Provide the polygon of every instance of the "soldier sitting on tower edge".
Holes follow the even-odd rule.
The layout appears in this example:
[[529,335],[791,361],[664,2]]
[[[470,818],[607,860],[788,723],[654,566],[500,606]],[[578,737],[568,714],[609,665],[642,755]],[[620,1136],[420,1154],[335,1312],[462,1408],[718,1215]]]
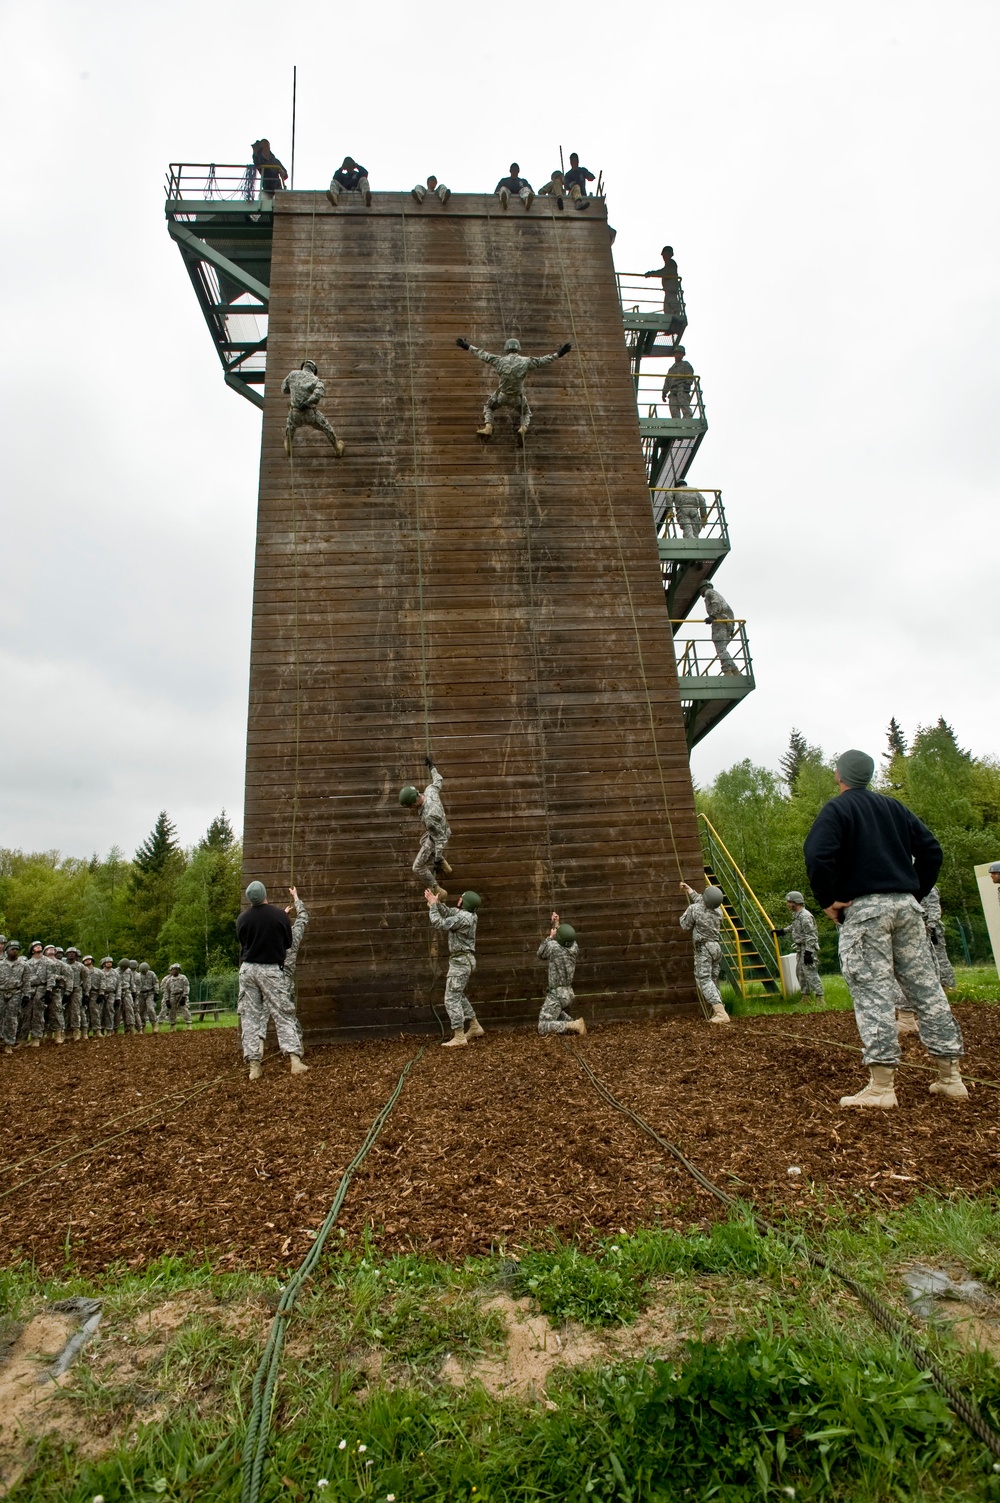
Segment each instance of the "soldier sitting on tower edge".
[[435,175],[431,174],[426,178],[426,184],[416,184],[410,191],[418,204],[422,204],[428,192],[435,195],[443,205],[447,204],[450,194],[450,189],[445,185],[439,182]]
[[526,210],[530,209],[534,196],[534,192],[528,180],[521,178],[519,164],[513,161],[509,168],[509,176],[500,179],[494,191],[499,197],[502,208],[507,209],[511,194],[520,197]]
[[372,198],[367,169],[354,161],[350,156],[346,156],[340,168],[335,171],[331,179],[326,195],[335,208],[344,192],[359,192],[364,199],[366,206],[370,206]]

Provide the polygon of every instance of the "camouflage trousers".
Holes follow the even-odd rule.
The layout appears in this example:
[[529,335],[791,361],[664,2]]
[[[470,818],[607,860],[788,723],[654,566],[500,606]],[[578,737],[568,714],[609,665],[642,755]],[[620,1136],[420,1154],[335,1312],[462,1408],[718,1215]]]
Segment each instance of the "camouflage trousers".
[[37,990],[32,999],[30,1021],[30,1033],[33,1038],[43,1039],[47,1028],[52,1031],[65,1032],[65,1014],[62,995],[59,991],[48,993],[42,990]]
[[839,962],[851,993],[865,1064],[897,1065],[901,1054],[895,1019],[896,976],[917,1019],[921,1041],[933,1056],[945,1059],[960,1058],[964,1052],[962,1036],[936,973],[920,907],[911,895],[899,893],[868,894],[853,901],[839,930]]
[[119,1026],[123,1027],[125,1032],[131,1032],[135,1030],[135,1011],[133,999],[131,993],[125,993],[116,1000],[114,1011],[114,1025],[112,1031],[116,1031]]
[[557,987],[548,989],[539,1015],[538,1028],[539,1035],[560,1034],[565,1032],[567,1024],[572,1021],[568,1009],[575,1001],[572,987]]
[[508,394],[497,388],[487,399],[483,413],[484,423],[490,425],[494,423],[496,410],[506,408],[510,413],[512,418],[518,417],[519,426],[527,430],[530,425],[532,414],[526,395],[522,389],[519,394]]
[[712,621],[711,626],[711,635],[723,673],[739,673],[738,668],[728,649],[729,642],[733,639],[734,630],[731,623],[720,621]]
[[[796,949],[796,979],[800,992],[804,995],[811,995],[819,999],[823,999],[825,994],[813,951],[807,952],[803,949]],[[806,952],[813,956],[812,962],[807,964],[805,960]]]
[[701,513],[697,507],[686,507],[678,503],[675,507],[675,515],[677,523],[681,530],[681,535],[686,538],[700,536],[703,525]]
[[86,1011],[88,1016],[89,1030],[93,1035],[102,1031],[102,997],[97,991],[91,990],[86,999]]
[[161,1013],[161,1017],[165,1013],[172,1029],[180,1021],[190,1026],[192,1025],[192,1015],[190,1010],[188,998],[171,998],[165,1003]]
[[20,1018],[21,996],[19,992],[11,995],[0,996],[0,1042],[11,1047],[16,1043]]
[[278,1046],[282,1053],[300,1055],[303,1051],[302,1035],[295,1012],[295,1007],[283,969],[276,965],[263,965],[244,962],[239,970],[239,997],[237,1010],[241,1020],[242,1051],[246,1062],[262,1061],[269,1018],[273,1020]]
[[716,940],[695,947],[694,958],[694,975],[704,1001],[711,1006],[722,1005],[722,999],[718,987],[722,947]]
[[424,888],[434,890],[437,885],[436,875],[434,870],[435,856],[435,848],[433,838],[426,832],[421,840],[420,845],[412,866],[412,870]]
[[144,1031],[146,1022],[155,1025],[158,1021],[154,993],[148,991],[139,995],[135,1003],[136,1021],[139,1031]]
[[672,418],[679,419],[691,419],[693,415],[690,396],[690,392],[686,392],[676,389],[672,383],[667,395],[669,413]]
[[67,1014],[67,1026],[71,1032],[85,1032],[83,1009],[82,989],[75,988],[68,997]]
[[947,952],[945,931],[943,925],[939,923],[933,923],[927,926],[928,937],[931,943],[931,951],[943,988],[953,988],[956,983],[955,974]]
[[466,995],[466,990],[476,963],[474,954],[469,953],[459,953],[450,956],[445,988],[444,1002],[449,1021],[453,1030],[462,1028],[465,1023],[475,1019],[475,1013]]
[[117,1006],[117,1000],[113,994],[102,994],[100,1000],[100,1008],[101,1028],[104,1034],[109,1034],[115,1032],[115,1025]]
[[302,426],[311,426],[325,433],[331,445],[336,446],[338,440],[333,427],[319,408],[314,406],[299,408],[290,405],[286,421],[286,436],[290,446],[294,442],[295,431]]

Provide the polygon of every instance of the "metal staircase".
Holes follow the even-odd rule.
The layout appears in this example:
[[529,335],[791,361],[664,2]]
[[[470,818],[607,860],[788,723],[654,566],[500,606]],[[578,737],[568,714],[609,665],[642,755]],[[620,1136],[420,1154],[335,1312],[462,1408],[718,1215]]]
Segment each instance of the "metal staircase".
[[751,988],[760,988],[765,994],[787,997],[783,978],[779,945],[769,918],[734,859],[711,823],[702,812],[698,816],[703,845],[705,874],[708,881],[721,888],[725,896],[723,910],[725,921],[719,935],[723,950],[721,969],[724,977],[743,1000],[751,994]]

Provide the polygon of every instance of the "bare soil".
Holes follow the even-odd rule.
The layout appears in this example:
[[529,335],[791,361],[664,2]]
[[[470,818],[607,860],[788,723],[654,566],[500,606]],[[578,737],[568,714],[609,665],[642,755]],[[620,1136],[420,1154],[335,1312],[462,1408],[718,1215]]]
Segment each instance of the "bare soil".
[[[722,1214],[721,1208],[649,1140],[602,1103],[573,1058],[579,1049],[605,1083],[722,1185],[768,1210],[821,1212],[831,1198],[866,1209],[903,1204],[918,1193],[982,1192],[1000,1185],[1000,1120],[996,1090],[977,1086],[966,1104],[928,1095],[929,1074],[904,1069],[897,1077],[898,1111],[841,1110],[837,1099],[866,1078],[858,1056],[834,1044],[858,1044],[851,1013],[754,1017],[720,1029],[695,1020],[608,1025],[573,1043],[522,1032],[493,1032],[462,1051],[426,1046],[377,1145],[355,1179],[339,1222],[352,1239],[369,1227],[385,1251],[418,1249],[454,1258],[535,1240],[548,1229],[582,1239],[656,1221],[683,1229]],[[0,1069],[0,1242],[9,1261],[23,1255],[49,1274],[71,1263],[95,1273],[120,1260],[137,1267],[162,1254],[209,1254],[223,1265],[277,1271],[299,1263],[370,1123],[420,1043],[405,1037],[313,1050],[308,1074],[292,1078],[277,1057],[269,1058],[262,1081],[251,1085],[237,1061],[232,1030],[125,1038],[15,1053]],[[966,1074],[1000,1083],[1000,1008],[957,1007],[966,1038]],[[905,1057],[926,1063],[919,1041],[909,1038]],[[201,1088],[190,1100],[168,1096]]]

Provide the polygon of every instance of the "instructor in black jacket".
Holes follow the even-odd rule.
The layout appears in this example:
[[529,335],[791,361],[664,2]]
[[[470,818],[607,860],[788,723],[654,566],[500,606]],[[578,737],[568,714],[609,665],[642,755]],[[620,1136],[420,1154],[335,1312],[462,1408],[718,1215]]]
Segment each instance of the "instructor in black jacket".
[[960,1075],[959,1060],[964,1052],[961,1032],[936,973],[919,902],[934,884],[943,860],[940,846],[928,828],[898,800],[873,792],[868,786],[875,770],[872,757],[853,749],[841,755],[834,770],[839,792],[819,813],[805,841],[804,854],[810,883],[818,904],[839,927],[839,961],[851,994],[865,1062],[870,1068],[870,1081],[858,1094],[841,1098],[840,1105],[891,1108],[897,1105],[892,1079],[901,1055],[895,1016],[894,975],[898,977],[917,1017],[921,1040],[938,1064],[938,1080],[929,1085],[930,1092],[964,1100],[969,1095]]

